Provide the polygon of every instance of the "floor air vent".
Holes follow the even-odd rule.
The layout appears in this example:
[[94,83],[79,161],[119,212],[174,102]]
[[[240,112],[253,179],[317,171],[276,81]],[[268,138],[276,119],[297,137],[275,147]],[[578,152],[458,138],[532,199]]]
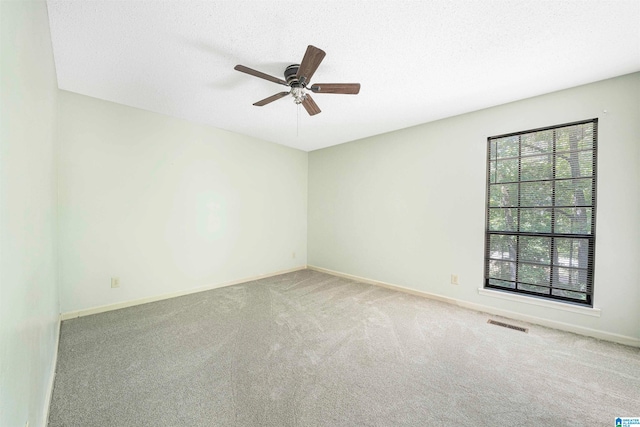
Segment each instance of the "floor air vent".
[[487,323],[507,328],[515,330],[526,333],[527,333],[529,329],[521,327],[501,322],[489,319]]

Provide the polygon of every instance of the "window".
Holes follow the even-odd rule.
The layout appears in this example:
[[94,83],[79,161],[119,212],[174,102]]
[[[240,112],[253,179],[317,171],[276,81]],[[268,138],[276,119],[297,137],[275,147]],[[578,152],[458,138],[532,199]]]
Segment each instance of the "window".
[[487,138],[487,202],[485,256],[485,288],[489,288],[592,306],[595,233],[597,119]]

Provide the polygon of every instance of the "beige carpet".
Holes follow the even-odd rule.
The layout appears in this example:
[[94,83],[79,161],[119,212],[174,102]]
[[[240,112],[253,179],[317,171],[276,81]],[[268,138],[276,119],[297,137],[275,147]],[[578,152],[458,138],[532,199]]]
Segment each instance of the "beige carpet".
[[62,324],[59,356],[49,426],[481,426],[613,426],[616,416],[640,416],[640,350],[532,325],[528,334],[488,324],[489,315],[313,271],[305,270],[249,283],[67,321]]

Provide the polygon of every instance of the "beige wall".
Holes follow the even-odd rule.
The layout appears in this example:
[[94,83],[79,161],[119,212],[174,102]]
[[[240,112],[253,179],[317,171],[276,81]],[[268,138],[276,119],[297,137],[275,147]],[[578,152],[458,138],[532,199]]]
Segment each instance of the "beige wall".
[[[59,210],[61,303],[63,313],[187,291],[304,266],[306,262],[307,153],[301,151],[177,119],[68,92],[59,93]],[[120,278],[120,288],[111,289],[110,277]]]
[[58,330],[59,299],[56,272],[56,182],[54,130],[57,90],[46,5],[45,1],[21,2],[2,2],[0,6],[1,120],[0,189],[0,426],[23,427],[28,421],[31,426],[44,426],[53,376]]
[[[640,345],[640,311],[637,307],[640,296],[640,222],[640,72],[617,78],[516,102],[313,152],[309,156],[309,219],[308,234],[309,264],[315,266],[451,298],[466,305],[509,314],[563,328]],[[486,139],[490,136],[581,120],[599,117],[597,226],[594,304],[601,312],[573,312],[481,295],[477,290],[483,286],[483,261],[486,184]],[[449,284],[452,273],[460,276],[460,286]]]

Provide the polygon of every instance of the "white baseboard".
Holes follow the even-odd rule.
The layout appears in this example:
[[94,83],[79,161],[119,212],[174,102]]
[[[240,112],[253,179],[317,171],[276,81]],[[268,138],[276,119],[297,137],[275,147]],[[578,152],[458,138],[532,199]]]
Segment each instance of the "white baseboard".
[[95,307],[63,313],[61,315],[61,320],[66,320],[105,312],[153,302],[182,296],[206,291],[210,290],[239,284],[256,280],[306,269],[306,265],[290,269],[264,274],[216,284],[209,285],[202,287],[154,296]]
[[52,365],[52,369],[48,383],[47,394],[45,397],[45,405],[46,405],[43,409],[43,425],[47,427],[49,418],[52,399],[53,391],[57,369],[58,354],[60,339],[60,332],[62,317],[63,316],[59,315],[57,320],[56,331],[56,337],[54,347],[54,356]]
[[640,339],[628,336],[603,331],[562,322],[519,313],[470,302],[440,295],[417,290],[397,285],[375,280],[336,271],[315,266],[309,265],[309,269],[370,284],[395,290],[418,296],[445,302],[465,308],[539,325],[604,340],[635,347],[640,347]]

